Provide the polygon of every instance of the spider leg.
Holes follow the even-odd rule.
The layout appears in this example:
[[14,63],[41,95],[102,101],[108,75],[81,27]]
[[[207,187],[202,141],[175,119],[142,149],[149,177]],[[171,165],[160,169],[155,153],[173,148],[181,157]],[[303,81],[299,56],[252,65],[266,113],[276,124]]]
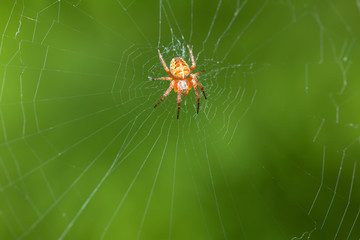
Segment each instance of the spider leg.
[[197,100],[198,104],[197,105],[197,115],[199,112],[199,107],[200,103],[199,96],[197,88],[197,84],[196,81],[193,81],[193,85]]
[[179,119],[180,104],[181,102],[181,92],[178,88],[178,95],[177,102],[178,106],[177,115],[177,119]]
[[172,78],[168,77],[162,77],[160,78],[152,78],[152,80],[170,80],[171,82]]
[[192,80],[192,82],[194,86],[198,85],[203,93],[205,99],[207,99],[207,97],[204,90],[203,86],[197,81],[196,76],[202,73],[203,72],[205,71],[201,71],[195,74],[191,74]]
[[203,93],[203,94],[205,98],[206,100],[207,98],[205,92],[202,85],[196,80],[196,77],[195,79],[196,83],[200,88]]
[[158,107],[156,106],[159,105],[168,95],[173,88],[175,83],[175,81],[174,81],[172,82],[171,82],[170,86],[167,90],[163,96],[159,101],[154,107],[154,108]]
[[195,77],[200,74],[204,72],[204,70],[203,70],[199,72],[198,71],[195,75],[194,73],[194,77]]
[[162,63],[165,70],[170,77],[172,77],[172,75],[163,58],[159,48],[158,47],[158,51],[159,57]]
[[190,69],[190,72],[192,72],[192,71],[195,67],[195,62],[193,54],[191,49],[188,44],[187,47],[189,51],[191,57],[192,65]]

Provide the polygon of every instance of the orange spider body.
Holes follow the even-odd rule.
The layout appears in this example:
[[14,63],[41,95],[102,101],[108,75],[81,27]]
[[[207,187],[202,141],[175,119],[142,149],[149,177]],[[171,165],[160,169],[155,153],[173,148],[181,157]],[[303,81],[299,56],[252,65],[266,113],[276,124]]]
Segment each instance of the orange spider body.
[[198,91],[197,90],[197,86],[199,86],[203,93],[206,100],[206,96],[203,88],[201,84],[197,81],[196,76],[203,72],[202,71],[195,74],[190,74],[195,67],[195,63],[194,56],[188,44],[187,47],[190,53],[192,65],[190,69],[188,65],[182,58],[172,58],[170,65],[170,71],[164,61],[159,49],[158,50],[159,56],[165,70],[168,73],[169,77],[155,78],[153,80],[171,80],[170,86],[158,103],[154,107],[154,108],[164,100],[173,88],[178,94],[178,105],[177,118],[179,118],[180,105],[181,99],[181,95],[186,96],[193,86],[194,88],[198,103],[197,108],[197,114],[199,111],[199,104],[200,104]]
[[180,79],[179,80],[175,79],[176,80],[178,84],[174,84],[174,91],[176,92],[180,91],[185,97],[191,89],[193,85],[191,81],[191,77],[187,78],[190,73],[190,69],[187,63],[181,58],[173,58],[170,64],[170,70],[171,74],[175,77]]
[[181,58],[173,58],[170,64],[170,70],[173,76],[181,79],[185,79],[190,73],[190,69],[187,63]]

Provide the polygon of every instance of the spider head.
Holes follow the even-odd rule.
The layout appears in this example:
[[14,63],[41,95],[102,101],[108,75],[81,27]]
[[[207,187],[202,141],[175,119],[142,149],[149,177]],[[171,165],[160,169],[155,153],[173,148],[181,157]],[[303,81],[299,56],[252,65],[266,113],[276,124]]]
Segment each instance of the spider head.
[[180,80],[178,83],[178,91],[180,91],[183,96],[186,96],[187,95],[189,91],[189,87],[186,80]]
[[190,74],[190,70],[188,64],[181,58],[173,58],[170,64],[170,70],[172,75],[180,79],[184,79]]

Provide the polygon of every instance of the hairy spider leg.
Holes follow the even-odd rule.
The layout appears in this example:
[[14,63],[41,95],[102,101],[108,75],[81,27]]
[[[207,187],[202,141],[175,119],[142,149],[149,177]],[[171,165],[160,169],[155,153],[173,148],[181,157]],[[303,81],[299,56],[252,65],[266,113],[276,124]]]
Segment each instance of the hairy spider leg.
[[192,72],[195,67],[195,62],[193,54],[191,49],[188,44],[187,47],[189,51],[191,57],[192,65],[190,69],[190,74]]
[[170,77],[172,77],[172,75],[163,58],[159,48],[158,47],[158,51],[159,57],[162,63],[165,70]]
[[203,70],[199,72],[198,72],[195,74],[192,75],[195,77],[204,72],[204,70]]
[[197,81],[197,85],[199,86],[203,93],[205,99],[207,100],[207,97],[203,88],[201,84]]
[[196,80],[193,79],[192,82],[196,96],[198,104],[197,105],[197,115],[199,112],[199,107],[200,103],[199,96],[197,88],[197,84]]
[[174,87],[175,83],[175,81],[172,81],[169,88],[167,90],[163,96],[160,100],[154,107],[155,108],[167,97],[170,92]]
[[200,88],[203,93],[203,94],[206,100],[207,98],[205,92],[202,85],[197,81],[196,76],[197,76],[205,71],[203,70],[199,72],[198,72],[195,74],[193,74],[191,75],[194,80],[195,80],[197,84]]
[[206,96],[204,89],[200,83],[196,80],[197,86],[198,84],[200,88],[204,95],[205,99],[207,99]]
[[152,78],[152,80],[171,80],[169,81],[174,80],[172,78],[168,77],[163,77],[159,78]]
[[178,106],[177,115],[177,119],[179,119],[180,104],[181,102],[181,92],[182,91],[178,90],[178,95],[177,102]]

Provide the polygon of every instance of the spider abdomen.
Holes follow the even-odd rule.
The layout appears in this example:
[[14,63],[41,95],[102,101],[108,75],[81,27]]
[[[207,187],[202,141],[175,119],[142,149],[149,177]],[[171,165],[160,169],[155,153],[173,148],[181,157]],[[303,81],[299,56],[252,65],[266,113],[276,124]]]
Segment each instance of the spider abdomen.
[[173,58],[170,64],[170,70],[172,74],[176,77],[183,79],[184,79],[190,74],[190,70],[188,64],[181,58]]

